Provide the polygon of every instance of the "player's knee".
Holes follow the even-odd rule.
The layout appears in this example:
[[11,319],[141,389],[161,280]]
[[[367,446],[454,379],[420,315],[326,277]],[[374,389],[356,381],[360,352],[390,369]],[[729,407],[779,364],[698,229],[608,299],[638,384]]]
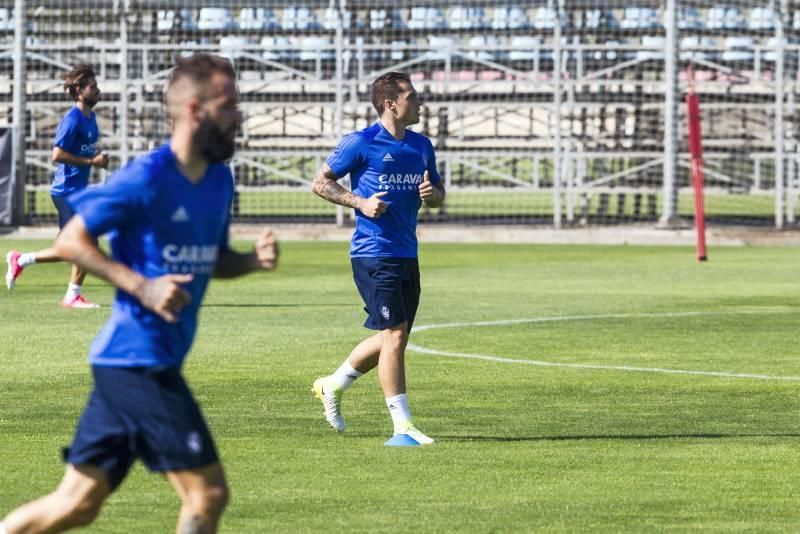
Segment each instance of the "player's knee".
[[91,524],[98,516],[102,507],[103,499],[90,495],[61,495],[62,509],[67,520],[66,522],[71,526],[83,526]]
[[220,515],[224,510],[230,499],[230,493],[226,484],[216,484],[204,487],[187,495],[190,506],[200,513],[207,514]]
[[404,347],[408,340],[408,334],[405,327],[400,328],[394,328],[384,331],[384,341],[398,347]]
[[403,323],[393,327],[382,331],[384,339],[388,338],[392,340],[403,341],[408,340],[408,333],[405,321]]
[[216,485],[208,488],[205,495],[206,501],[208,504],[209,509],[221,514],[229,502],[230,498],[230,491],[226,485]]

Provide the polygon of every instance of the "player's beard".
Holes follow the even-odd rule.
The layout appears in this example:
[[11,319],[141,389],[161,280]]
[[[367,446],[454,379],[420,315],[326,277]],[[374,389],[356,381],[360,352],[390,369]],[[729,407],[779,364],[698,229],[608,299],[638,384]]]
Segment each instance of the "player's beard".
[[83,97],[83,101],[90,109],[94,108],[97,104],[99,99],[95,98]]
[[211,163],[223,162],[229,160],[233,157],[235,150],[235,135],[238,128],[238,124],[234,124],[225,131],[214,121],[208,115],[201,121],[195,136],[196,145],[202,157],[207,161]]

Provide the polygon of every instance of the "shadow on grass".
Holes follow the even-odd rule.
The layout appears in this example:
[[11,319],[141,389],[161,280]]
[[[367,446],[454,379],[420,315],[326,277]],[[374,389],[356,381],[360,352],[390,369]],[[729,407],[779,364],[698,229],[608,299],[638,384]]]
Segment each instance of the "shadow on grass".
[[726,439],[749,438],[800,438],[800,433],[752,434],[689,433],[685,434],[651,434],[611,435],[560,436],[524,436],[520,437],[508,436],[435,436],[440,441],[482,441],[505,442],[544,441],[616,440],[655,440],[678,439]]
[[[66,288],[69,281],[69,272],[64,272],[63,283],[33,283],[27,284],[23,278],[16,282],[15,290],[6,293],[8,294],[21,293],[27,290],[30,290],[42,288],[59,288],[61,289]],[[102,285],[99,284],[95,285],[87,285],[83,286],[85,291],[91,291],[97,287],[108,288],[112,286],[108,285]]]
[[353,307],[353,304],[318,303],[303,303],[281,304],[272,304],[268,303],[264,304],[246,303],[241,303],[237,304],[231,303],[207,303],[200,306],[204,308],[208,307],[231,308],[290,308],[313,307]]

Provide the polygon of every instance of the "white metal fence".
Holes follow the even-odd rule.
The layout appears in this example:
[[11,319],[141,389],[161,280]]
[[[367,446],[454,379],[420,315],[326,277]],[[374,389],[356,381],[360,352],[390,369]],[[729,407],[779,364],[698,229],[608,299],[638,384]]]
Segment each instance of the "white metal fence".
[[0,121],[21,127],[19,168],[26,191],[17,218],[35,222],[53,220],[47,192],[51,172],[50,147],[57,122],[71,104],[60,89],[61,78],[74,63],[92,64],[104,96],[97,108],[104,147],[112,153],[112,168],[162,142],[168,133],[160,96],[176,55],[212,50],[230,58],[237,70],[245,120],[232,166],[237,178],[237,218],[345,222],[347,216],[309,194],[309,181],[341,135],[377,120],[369,102],[369,83],[379,74],[393,69],[409,72],[426,102],[419,130],[432,138],[449,193],[445,208],[421,214],[423,221],[524,223],[563,226],[602,224],[677,224],[692,217],[683,100],[689,65],[693,67],[702,104],[709,219],[711,224],[758,224],[781,228],[796,221],[798,191],[797,108],[800,17],[795,17],[795,0],[704,1],[642,0],[635,8],[620,0],[608,0],[600,7],[586,1],[450,2],[423,0],[409,4],[376,0],[217,2],[213,8],[202,2],[68,0],[0,3]]

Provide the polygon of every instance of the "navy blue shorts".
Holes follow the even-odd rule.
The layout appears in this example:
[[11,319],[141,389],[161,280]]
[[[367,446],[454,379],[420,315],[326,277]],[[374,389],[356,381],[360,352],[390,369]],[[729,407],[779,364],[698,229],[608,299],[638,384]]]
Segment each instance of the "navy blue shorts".
[[112,490],[119,486],[138,457],[151,471],[160,472],[196,469],[219,461],[215,445],[201,412],[178,368],[125,368],[93,366],[94,387],[80,420],[71,447],[64,449],[64,462],[75,465],[89,464],[105,470]]
[[51,198],[56,208],[58,215],[58,220],[59,228],[62,229],[73,216],[75,212],[67,201],[67,196],[59,196],[51,195]]
[[354,281],[365,304],[365,311],[369,314],[364,326],[374,330],[385,330],[407,321],[407,332],[411,330],[417,310],[421,293],[418,260],[414,258],[392,258],[356,257],[351,259]]

